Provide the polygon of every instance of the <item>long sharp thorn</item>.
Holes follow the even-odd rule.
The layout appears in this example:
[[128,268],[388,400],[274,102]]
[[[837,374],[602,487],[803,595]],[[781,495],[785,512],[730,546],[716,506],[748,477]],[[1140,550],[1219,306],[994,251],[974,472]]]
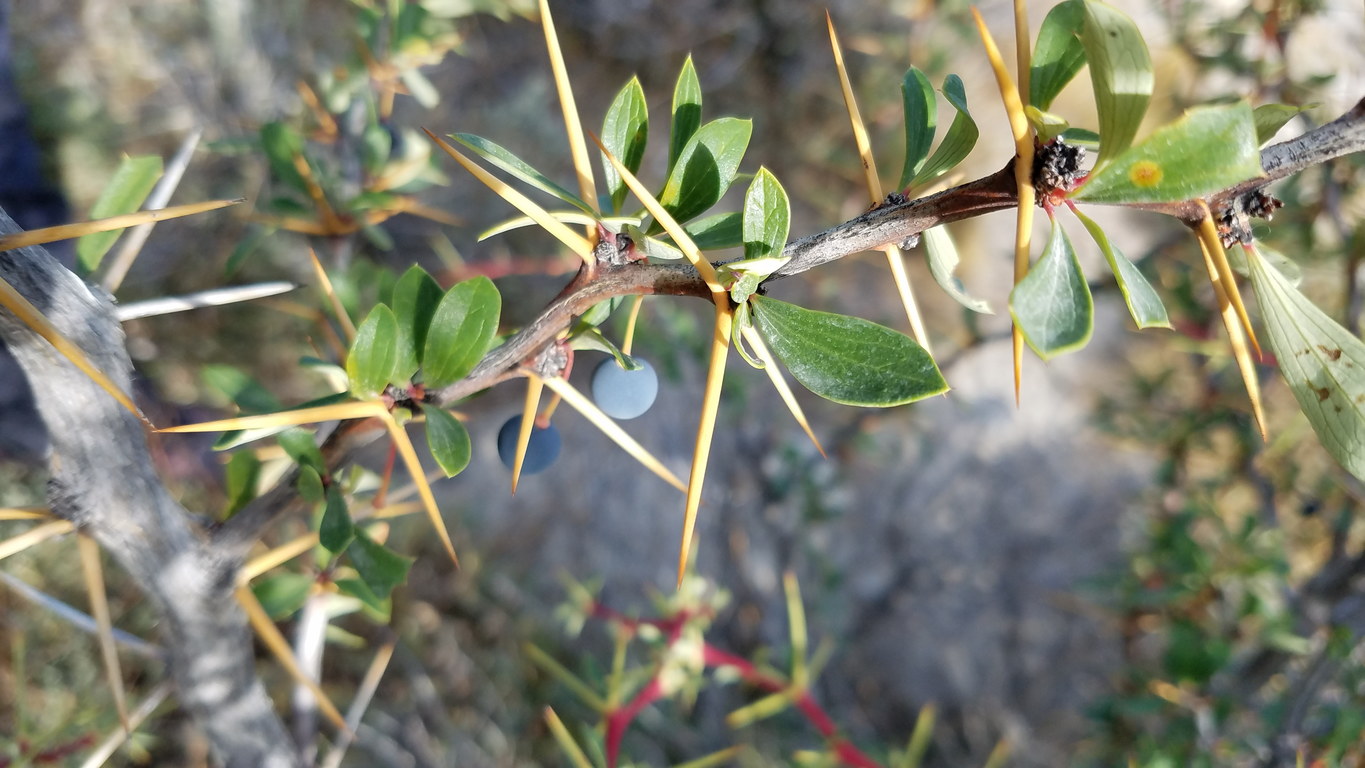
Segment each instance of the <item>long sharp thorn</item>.
[[729,306],[717,303],[715,329],[712,341],[711,355],[695,446],[693,462],[689,479],[677,573],[677,588],[681,588],[686,571],[714,431],[730,342],[733,314]]

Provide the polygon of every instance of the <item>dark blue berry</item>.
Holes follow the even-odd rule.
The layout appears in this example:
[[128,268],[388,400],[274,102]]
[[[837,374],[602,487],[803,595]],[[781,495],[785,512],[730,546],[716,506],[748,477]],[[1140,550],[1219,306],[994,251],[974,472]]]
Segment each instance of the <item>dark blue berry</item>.
[[632,419],[641,415],[650,408],[658,393],[658,378],[656,372],[646,360],[635,358],[643,366],[635,370],[625,370],[613,359],[604,360],[594,371],[592,382],[592,394],[596,403],[607,415],[620,420]]
[[[545,470],[554,463],[561,451],[562,443],[560,434],[555,425],[551,424],[546,427],[533,426],[523,462],[522,475],[535,474]],[[497,441],[499,457],[510,470],[514,465],[517,441],[523,416],[517,415],[508,420],[499,431]]]

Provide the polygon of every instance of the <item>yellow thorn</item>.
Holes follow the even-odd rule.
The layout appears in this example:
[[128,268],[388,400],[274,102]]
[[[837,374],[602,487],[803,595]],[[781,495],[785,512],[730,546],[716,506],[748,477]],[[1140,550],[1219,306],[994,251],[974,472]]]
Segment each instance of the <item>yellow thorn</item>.
[[539,376],[529,373],[527,387],[514,457],[511,481],[511,494],[515,495],[524,464],[524,460],[532,432],[536,422],[540,396],[544,386],[543,381]]
[[318,280],[319,287],[332,306],[333,311],[345,334],[348,344],[353,343],[356,335],[356,329],[334,288],[330,279],[311,245],[308,250],[311,262]]
[[741,330],[741,335],[755,353],[765,364],[765,370],[775,388],[793,416],[822,456],[828,458],[822,446],[813,432],[792,390],[779,370],[774,358],[770,353],[758,331],[751,326]]
[[1204,239],[1200,237],[1199,244],[1219,307],[1220,313],[1227,331],[1234,358],[1247,390],[1258,429],[1263,439],[1268,442],[1268,433],[1267,424],[1261,401],[1258,377],[1240,324],[1214,260]]
[[0,541],[0,560],[23,551],[45,540],[70,532],[74,529],[74,525],[64,520],[56,520],[35,527],[23,533],[4,541]]
[[1205,215],[1200,224],[1199,236],[1213,262],[1228,298],[1259,359],[1264,357],[1258,342],[1234,275],[1229,264],[1209,208],[1206,202],[1201,198],[1198,202]]
[[718,300],[715,313],[716,320],[711,349],[711,354],[688,486],[677,573],[677,588],[681,588],[689,556],[718,410],[733,322],[733,314],[728,302],[722,304]]
[[544,385],[562,398],[564,402],[579,412],[595,426],[644,466],[666,482],[681,491],[687,490],[682,482],[655,457],[570,383],[561,377],[544,379]]
[[592,243],[557,220],[543,208],[527,197],[492,175],[428,129],[423,128],[424,132],[441,148],[474,176],[506,201],[531,218],[540,226],[563,243],[589,266],[595,265]]
[[[1018,202],[1018,216],[1016,230],[1014,270],[1014,281],[1016,285],[1026,276],[1029,271],[1031,235],[1034,211],[1035,195],[1031,177],[1034,150],[1033,139],[1018,88],[1006,68],[1003,59],[978,10],[972,7],[972,13],[992,67],[1009,121],[1016,151],[1014,170]],[[1023,345],[1022,331],[1015,325],[1012,330],[1012,341],[1015,401],[1018,407],[1020,399]]]
[[433,527],[436,531],[448,556],[455,567],[459,569],[459,562],[448,532],[416,452],[403,427],[397,423],[390,412],[381,405],[380,418],[388,429],[399,454],[403,459]]
[[235,591],[236,598],[245,611],[252,626],[262,641],[296,682],[309,689],[317,701],[319,708],[330,721],[342,732],[351,732],[339,711],[323,691],[318,683],[303,671],[288,643],[255,596],[249,586],[241,585]]
[[34,306],[5,280],[0,279],[0,303],[33,331],[46,340],[61,354],[149,429],[156,429],[136,406],[130,396],[119,387],[91,362],[82,349],[68,339]]
[[[540,14],[553,74],[565,123],[573,163],[578,180],[580,193],[584,201],[595,208],[597,204],[596,190],[592,169],[584,139],[584,133],[576,105],[571,84],[547,0],[540,0]],[[590,238],[596,235],[596,224],[587,224],[587,230]]]
[[108,680],[120,723],[127,732],[130,728],[124,685],[113,635],[112,625],[100,558],[100,551],[97,542],[87,535],[78,534],[77,539],[79,556],[82,564],[86,589],[90,600],[91,614],[96,623],[98,640]]
[[228,200],[216,200],[170,207],[151,211],[140,211],[96,220],[25,231],[0,236],[0,251],[74,238],[93,233],[128,228],[151,222],[163,221],[218,209],[241,203],[243,198]]

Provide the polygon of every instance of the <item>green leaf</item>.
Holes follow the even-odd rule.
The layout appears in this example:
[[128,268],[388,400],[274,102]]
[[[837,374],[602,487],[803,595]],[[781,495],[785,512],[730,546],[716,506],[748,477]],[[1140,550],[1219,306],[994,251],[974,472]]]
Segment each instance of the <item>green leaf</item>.
[[1071,127],[1064,131],[1060,136],[1062,140],[1069,144],[1083,147],[1092,150],[1097,150],[1100,144],[1099,134],[1091,130],[1075,127]]
[[232,455],[225,467],[225,488],[228,505],[224,518],[230,517],[255,498],[262,462],[252,452],[239,452]]
[[322,501],[325,497],[325,490],[319,472],[311,466],[301,464],[295,484],[301,498],[311,503]]
[[684,149],[701,124],[702,106],[702,92],[692,58],[690,54],[685,61],[675,86],[672,103],[668,171],[671,175]]
[[279,445],[292,460],[301,467],[309,467],[313,469],[319,474],[326,473],[326,464],[316,443],[313,433],[298,427],[288,427],[281,431],[276,438]]
[[1086,53],[1080,38],[1085,20],[1084,0],[1067,0],[1052,8],[1042,23],[1033,53],[1030,68],[1030,91],[1028,104],[1046,112],[1059,93],[1075,76],[1086,63]]
[[1355,477],[1365,479],[1365,343],[1332,319],[1291,285],[1287,279],[1257,252],[1248,253],[1253,284],[1268,333],[1269,341],[1283,376],[1325,448]]
[[471,456],[471,444],[469,435],[463,424],[447,411],[439,407],[423,404],[422,409],[426,417],[426,433],[428,446],[433,456],[444,471],[447,477],[453,477],[461,472],[468,466]]
[[[1292,286],[1298,287],[1302,280],[1302,271],[1298,264],[1281,253],[1262,242],[1256,242],[1257,252],[1272,266],[1281,273]],[[1239,274],[1245,277],[1250,277],[1250,267],[1244,248],[1228,248],[1226,253],[1230,267]]]
[[354,528],[345,498],[339,486],[335,483],[326,488],[326,502],[322,518],[319,525],[319,543],[332,554],[340,554],[348,547],[354,536]]
[[755,295],[750,300],[754,322],[773,354],[782,361],[796,379],[815,394],[843,404],[882,407],[902,404],[945,392],[948,388],[933,358],[911,338],[891,329],[858,318],[810,310],[771,298]]
[[734,211],[711,215],[684,225],[685,230],[699,250],[712,250],[739,246],[743,243],[742,214]]
[[422,363],[424,347],[433,315],[444,294],[439,284],[421,267],[414,263],[395,284],[391,301],[397,325],[397,332],[395,346],[397,357],[394,373],[393,383],[401,385],[409,381]]
[[264,577],[252,583],[251,590],[268,615],[275,620],[281,620],[293,614],[304,604],[312,590],[314,583],[314,578],[305,574],[285,572]]
[[405,582],[413,559],[399,554],[374,541],[362,526],[354,529],[355,538],[353,544],[347,551],[350,561],[366,585],[381,599],[388,599],[393,589]]
[[308,192],[307,185],[295,164],[295,158],[302,155],[304,145],[302,136],[290,126],[281,122],[270,122],[261,127],[260,132],[261,146],[274,177],[286,186],[306,196]]
[[502,170],[529,185],[580,209],[590,215],[595,215],[595,210],[575,194],[549,179],[511,152],[495,142],[472,134],[457,133],[450,134],[451,138]]
[[930,150],[936,131],[937,107],[936,96],[928,78],[918,68],[911,66],[905,74],[901,85],[905,120],[905,159],[898,187],[905,190],[922,166]]
[[1089,341],[1093,328],[1093,302],[1072,245],[1058,221],[1054,217],[1049,238],[1042,256],[1012,291],[1010,299],[1011,314],[1029,345],[1042,359],[1047,360],[1059,354],[1081,348]]
[[944,82],[942,94],[958,112],[939,146],[914,177],[909,186],[924,184],[951,170],[971,152],[979,136],[979,130],[968,110],[965,90],[961,80],[956,74],[949,74]]
[[779,180],[765,167],[760,167],[746,193],[743,210],[742,229],[745,260],[780,258],[788,236],[790,220],[790,202]]
[[1258,146],[1262,145],[1271,140],[1279,130],[1297,115],[1317,105],[1296,106],[1284,104],[1273,103],[1256,106],[1253,111],[1253,119],[1255,126]]
[[1093,90],[1098,111],[1101,146],[1095,168],[1099,169],[1130,146],[1146,111],[1153,88],[1153,69],[1147,46],[1133,21],[1119,10],[1098,0],[1085,0],[1081,39],[1090,68]]
[[1159,129],[1141,143],[1130,148],[1094,174],[1069,196],[1076,200],[1105,203],[1177,202],[1202,196],[1239,182],[1263,176],[1250,108],[1244,101],[1233,104],[1192,109],[1178,120]]
[[388,622],[391,611],[391,601],[387,598],[380,598],[362,579],[351,577],[343,577],[335,579],[335,583],[340,593],[354,597],[362,601],[372,611],[371,615],[377,622],[384,624]]
[[579,319],[580,323],[587,326],[595,327],[606,321],[619,307],[624,302],[625,296],[616,296],[596,303],[581,315]]
[[[163,168],[161,158],[157,156],[138,156],[124,158],[90,211],[90,219],[96,219],[136,212],[146,199],[161,176]],[[76,251],[78,263],[83,273],[87,275],[96,269],[108,251],[118,239],[123,230],[112,230],[84,235],[77,239]]]
[[1168,315],[1161,298],[1135,265],[1113,244],[1100,226],[1087,216],[1077,211],[1073,211],[1100,248],[1112,271],[1132,317],[1139,329],[1158,327],[1171,328]]
[[406,87],[409,95],[422,107],[429,110],[438,105],[440,101],[440,93],[433,83],[419,70],[415,68],[402,69],[399,75],[401,80]]
[[434,314],[427,335],[423,357],[423,381],[430,389],[443,387],[463,377],[471,371],[488,349],[496,336],[501,310],[501,296],[491,280],[483,275],[455,284],[443,297]]
[[358,398],[372,398],[381,393],[394,375],[398,361],[396,348],[397,336],[397,322],[393,312],[386,305],[377,304],[358,329],[346,361],[346,368],[352,393]]
[[945,226],[939,226],[928,229],[921,233],[926,252],[931,273],[941,289],[962,306],[971,311],[984,314],[994,314],[984,299],[973,298],[964,291],[961,281],[953,274],[960,261],[957,248]]
[[733,181],[751,136],[752,122],[746,119],[721,118],[704,125],[694,133],[681,152],[658,199],[671,215],[680,222],[689,220],[706,211],[718,201]]
[[[644,154],[648,135],[648,110],[643,90],[637,76],[633,78],[618,92],[607,112],[602,129],[602,140],[607,149],[633,174],[638,170]],[[611,197],[612,211],[619,211],[628,191],[624,181],[604,156],[603,165],[605,183]]]
[[202,367],[199,372],[201,380],[206,387],[224,395],[244,413],[251,414],[276,412],[284,408],[275,396],[256,380],[240,369],[230,365],[210,364]]

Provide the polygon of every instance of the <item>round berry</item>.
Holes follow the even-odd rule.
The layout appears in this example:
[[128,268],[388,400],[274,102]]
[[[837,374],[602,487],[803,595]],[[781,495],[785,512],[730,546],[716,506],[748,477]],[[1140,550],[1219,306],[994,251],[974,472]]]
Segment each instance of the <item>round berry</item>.
[[595,368],[592,380],[592,394],[596,403],[607,415],[620,420],[632,419],[641,415],[650,408],[658,393],[658,377],[652,366],[646,360],[635,358],[642,367],[635,370],[624,369],[613,359],[605,360]]
[[[560,433],[555,425],[551,424],[543,428],[533,425],[523,462],[522,475],[531,475],[543,471],[553,464],[560,453],[562,445]],[[523,416],[517,415],[508,420],[499,431],[497,441],[498,452],[503,464],[510,469],[514,467],[517,443]]]

